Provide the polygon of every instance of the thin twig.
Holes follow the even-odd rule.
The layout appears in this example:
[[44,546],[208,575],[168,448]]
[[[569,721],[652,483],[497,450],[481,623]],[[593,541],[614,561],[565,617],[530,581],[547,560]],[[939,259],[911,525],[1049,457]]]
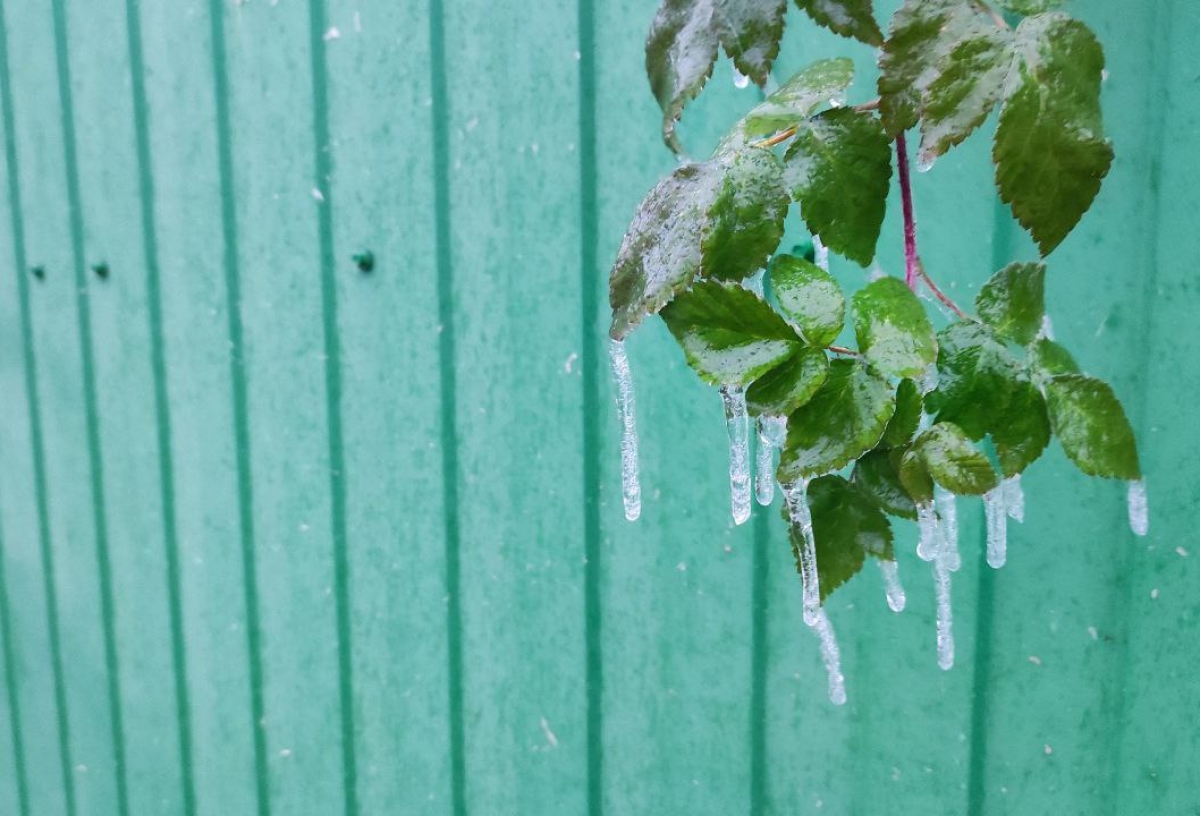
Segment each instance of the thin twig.
[[784,130],[769,138],[751,143],[752,147],[766,148],[774,146],[788,140],[796,134],[797,130],[795,125]]
[[857,112],[869,112],[878,110],[880,108],[881,100],[878,96],[874,99],[853,107],[852,109]]
[[859,357],[859,353],[850,349],[841,346],[832,345],[827,346],[827,350],[835,354],[841,355]]
[[900,133],[896,138],[895,142],[904,226],[905,260],[905,282],[911,290],[916,291],[919,263],[916,244],[916,227],[914,215],[906,140],[904,133]]
[[996,24],[1005,31],[1010,29],[1008,22],[984,0],[976,0],[975,5],[981,11],[989,15]]
[[949,297],[942,292],[925,270],[922,264],[918,260],[918,270],[921,278],[938,300],[957,315],[961,319],[967,319],[965,312]]

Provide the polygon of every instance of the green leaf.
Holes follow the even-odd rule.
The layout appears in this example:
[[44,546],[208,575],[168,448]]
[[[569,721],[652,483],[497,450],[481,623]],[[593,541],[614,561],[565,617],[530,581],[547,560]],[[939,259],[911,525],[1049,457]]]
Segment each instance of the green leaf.
[[1041,327],[1044,315],[1044,289],[1045,265],[1040,263],[1013,263],[996,273],[981,289],[976,299],[976,307],[981,318],[1002,338],[1021,344],[1027,344],[1033,341]]
[[[808,499],[811,511],[821,602],[860,571],[868,554],[883,560],[894,560],[893,534],[887,518],[852,485],[841,477],[830,475],[815,480],[808,486]],[[797,556],[803,544],[802,532],[791,525],[793,551]]]
[[923,396],[914,381],[910,379],[903,379],[896,390],[896,406],[895,411],[886,428],[882,440],[882,444],[894,448],[902,447],[910,441],[919,427],[923,409]]
[[818,61],[798,72],[750,112],[735,129],[735,134],[750,138],[767,135],[798,124],[808,117],[819,107],[841,96],[853,81],[854,73],[853,62],[848,58],[837,58]]
[[959,322],[950,325],[939,334],[938,366],[939,386],[925,397],[927,410],[937,415],[937,422],[954,422],[973,439],[980,439],[993,428],[1006,408],[1019,376],[1019,369],[1015,359],[987,326],[972,322]]
[[1071,354],[1061,345],[1047,338],[1039,338],[1029,346],[1028,359],[1028,367],[1035,380],[1041,381],[1060,374],[1080,373],[1081,370]]
[[778,53],[783,30],[786,0],[740,0],[736,2],[714,2],[710,0],[664,0],[653,20],[646,44],[646,68],[652,90],[663,112],[663,139],[677,154],[682,150],[675,133],[675,125],[687,103],[699,93],[710,76],[717,57],[719,46],[723,45],[739,70],[761,86],[766,82],[772,64]]
[[864,496],[868,498],[887,514],[903,518],[915,519],[917,514],[914,502],[900,480],[899,464],[902,457],[896,454],[901,452],[878,449],[868,453],[857,461],[852,476],[852,482]]
[[913,501],[918,504],[933,501],[934,489],[933,481],[923,457],[915,444],[902,452],[899,470],[900,482]]
[[886,375],[905,377],[921,376],[936,357],[936,335],[924,308],[916,296],[903,281],[892,277],[885,277],[871,282],[852,297],[852,314],[858,346],[868,361]]
[[999,482],[998,478],[986,456],[976,448],[963,430],[952,423],[939,422],[920,435],[914,445],[934,481],[952,493],[960,495],[980,495],[995,488]]
[[841,331],[845,317],[845,298],[838,284],[829,273],[812,263],[791,255],[782,255],[774,258],[770,272],[771,289],[784,315],[794,323],[806,339],[814,346],[825,347],[834,341]]
[[828,379],[812,399],[789,417],[788,436],[782,452],[778,471],[779,481],[785,483],[823,475],[845,466],[876,445],[894,411],[894,399],[891,389],[886,381],[854,360],[836,360],[831,362]]
[[1099,97],[1104,58],[1100,44],[1085,25],[1058,12],[1026,18],[1017,29],[1016,40],[1019,55],[1019,81],[1010,83],[1000,116],[993,152],[997,184],[1003,202],[1010,204],[1017,219],[1033,236],[1044,257],[1057,247],[1090,207],[1113,160],[1113,150],[1104,136]]
[[808,13],[814,21],[841,35],[856,39],[869,45],[878,46],[883,43],[883,36],[873,15],[871,0],[797,0],[797,5]]
[[1050,425],[1045,401],[1041,393],[1031,382],[1021,382],[1013,392],[1006,409],[990,432],[1003,476],[1010,477],[1019,474],[1040,457],[1050,441]]
[[794,351],[791,357],[754,381],[746,391],[747,404],[750,415],[788,416],[802,405],[809,401],[826,380],[828,375],[828,361],[823,351],[807,346],[801,346]]
[[799,130],[786,155],[788,180],[795,199],[801,203],[802,216],[811,230],[831,249],[865,266],[873,260],[885,210],[892,172],[890,143],[878,120],[869,114],[846,108],[824,111]]
[[717,385],[746,385],[781,363],[801,347],[801,341],[792,328],[757,295],[739,286],[710,281],[698,282],[687,292],[680,295],[660,313],[684,352],[688,363],[707,382]]
[[784,220],[789,204],[789,196],[783,180],[783,165],[777,156],[767,149],[748,148],[742,151],[725,156],[721,161],[725,171],[716,200],[707,212],[708,222],[701,245],[701,275],[727,280],[740,280],[760,269],[778,246],[783,234]]
[[997,5],[1007,10],[1023,15],[1029,15],[1038,14],[1064,5],[1067,0],[996,0]]
[[1080,374],[1067,374],[1054,377],[1044,385],[1052,428],[1067,455],[1087,475],[1133,480],[1141,477],[1134,434],[1123,409],[1110,387],[1100,380]]

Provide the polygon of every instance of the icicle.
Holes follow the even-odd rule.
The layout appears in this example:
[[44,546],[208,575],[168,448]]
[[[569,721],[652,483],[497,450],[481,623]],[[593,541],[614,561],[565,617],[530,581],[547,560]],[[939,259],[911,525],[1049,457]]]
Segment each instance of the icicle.
[[1038,338],[1042,338],[1053,341],[1055,338],[1053,326],[1050,316],[1047,314],[1043,314],[1042,323],[1041,327],[1038,333]]
[[803,544],[800,550],[800,564],[803,587],[804,622],[811,627],[817,624],[820,608],[820,598],[819,581],[811,516],[806,494],[807,481],[781,486],[788,509],[791,523],[801,529]]
[[1003,483],[995,489],[984,494],[983,499],[985,507],[987,534],[987,561],[990,567],[997,569],[1003,567],[1006,561],[1007,531],[1007,510],[1006,506],[1007,492],[1006,487]]
[[939,518],[939,528],[941,532],[940,553],[946,560],[947,568],[954,573],[961,568],[961,559],[958,546],[958,527],[956,509],[956,495],[939,486],[935,486],[935,504]]
[[886,597],[889,608],[894,612],[902,612],[906,605],[906,595],[898,574],[898,565],[896,561],[878,560],[879,568],[884,581]]
[[827,272],[829,271],[829,251],[818,236],[814,234],[812,238],[814,249],[814,255],[815,263],[818,267]]
[[750,518],[751,508],[751,489],[749,455],[749,426],[744,389],[737,386],[723,386],[720,391],[723,400],[729,440],[731,503],[732,516],[736,524],[740,525]]
[[786,433],[786,417],[759,416],[757,423],[757,435],[758,439],[755,493],[758,503],[763,506],[768,506],[774,501],[775,471],[774,451],[782,446]]
[[1025,508],[1025,498],[1021,483],[1021,476],[1018,474],[1004,480],[1001,485],[1004,496],[1004,502],[1008,516],[1020,523],[1024,522]]
[[1139,536],[1146,536],[1148,532],[1148,505],[1145,478],[1129,482],[1127,497],[1129,520],[1132,531]]
[[742,89],[748,87],[750,81],[750,77],[741,73],[735,66],[733,69],[733,83],[736,88]]
[[937,556],[940,546],[937,518],[933,502],[922,502],[917,504],[917,508],[919,531],[919,538],[917,553],[920,558],[925,561],[933,561]]
[[938,155],[922,152],[918,156],[918,160],[916,164],[916,170],[920,173],[927,173],[936,165]]
[[622,461],[622,487],[625,516],[630,521],[638,520],[641,510],[641,491],[639,478],[638,441],[636,426],[634,389],[624,341],[610,340],[609,347],[611,367],[616,382],[618,394],[618,412],[622,427],[621,453]]
[[934,572],[936,592],[937,620],[937,642],[938,664],[941,669],[948,670],[954,665],[954,644],[952,628],[951,585],[950,570],[944,553],[939,555],[934,564]]
[[835,705],[843,705],[846,701],[845,685],[840,663],[840,652],[833,629],[823,608],[818,608],[812,625],[820,640],[822,657],[828,676],[828,690],[830,701]]

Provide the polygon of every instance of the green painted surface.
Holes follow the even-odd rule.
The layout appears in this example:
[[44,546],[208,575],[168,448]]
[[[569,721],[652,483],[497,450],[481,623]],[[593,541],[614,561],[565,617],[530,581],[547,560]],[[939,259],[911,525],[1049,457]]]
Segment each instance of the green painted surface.
[[[800,623],[800,585],[774,508],[738,529],[729,521],[724,427],[717,393],[698,382],[657,320],[629,340],[642,434],[644,517],[629,525],[620,511],[617,426],[604,353],[605,271],[638,200],[673,161],[657,140],[659,115],[642,76],[642,40],[652,9],[634,0],[586,0],[554,6],[469,0],[156,3],[4,0],[0,98],[6,143],[0,249],[0,566],[0,814],[863,814],[1200,814],[1195,663],[1197,618],[1193,408],[1200,401],[1196,213],[1200,9],[1183,2],[1075,4],[1107,46],[1106,113],[1119,159],[1094,210],[1051,260],[1046,296],[1058,336],[1089,371],[1113,381],[1140,435],[1153,512],[1148,539],[1127,532],[1122,486],[1076,475],[1057,448],[1026,477],[1028,524],[1011,528],[1009,566],[995,574],[982,565],[982,507],[963,502],[964,567],[954,586],[958,663],[950,674],[935,667],[932,581],[906,528],[897,541],[909,609],[892,615],[873,567],[831,600],[851,702],[830,707],[816,640]],[[986,141],[973,140],[915,179],[922,252],[930,271],[965,301],[1001,263],[1034,255],[991,195]],[[680,131],[699,154],[755,99],[722,64]],[[851,98],[871,96],[870,54],[792,15],[778,76],[821,56],[855,53],[862,71]],[[899,269],[901,237],[893,205],[882,238],[881,265]],[[834,263],[851,290],[866,280],[854,266]],[[370,250],[376,267],[360,272],[351,256]]]

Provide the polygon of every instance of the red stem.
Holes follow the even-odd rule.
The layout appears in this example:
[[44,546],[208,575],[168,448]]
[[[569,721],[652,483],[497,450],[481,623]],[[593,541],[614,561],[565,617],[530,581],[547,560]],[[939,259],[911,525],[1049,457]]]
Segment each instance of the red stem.
[[904,222],[905,262],[905,281],[911,290],[916,291],[918,285],[919,263],[916,244],[916,227],[913,209],[911,185],[905,135],[901,133],[897,137],[895,142]]

